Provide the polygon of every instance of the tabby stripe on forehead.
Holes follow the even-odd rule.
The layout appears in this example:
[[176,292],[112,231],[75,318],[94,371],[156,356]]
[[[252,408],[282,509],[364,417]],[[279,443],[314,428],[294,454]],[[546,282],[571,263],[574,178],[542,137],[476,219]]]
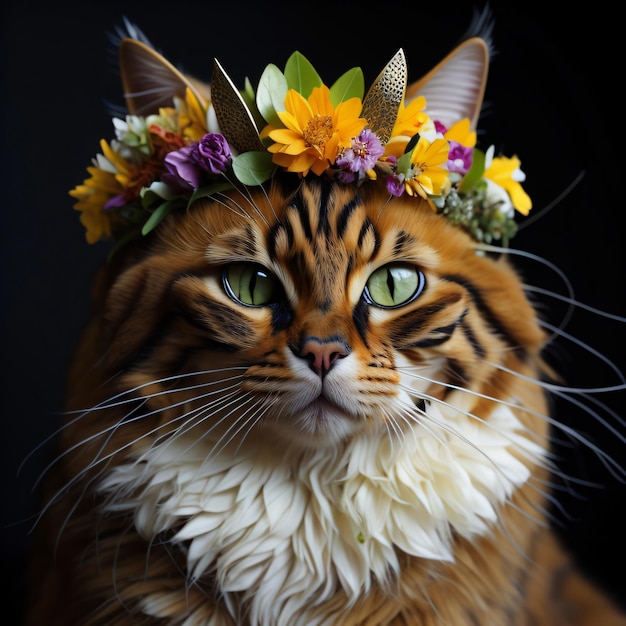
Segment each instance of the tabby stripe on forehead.
[[493,312],[486,303],[478,288],[472,283],[464,277],[456,275],[442,275],[441,279],[458,284],[467,290],[478,310],[486,322],[491,328],[495,334],[499,335],[509,346],[513,348],[517,357],[523,360],[525,352],[518,342],[505,325]]
[[291,206],[296,209],[307,241],[311,242],[313,238],[310,222],[310,218],[308,210],[300,192],[297,196],[294,201],[294,202]]
[[321,195],[318,210],[319,216],[318,235],[321,231],[328,238],[330,234],[330,225],[328,221],[328,209],[331,185],[330,183],[321,185]]
[[293,230],[289,222],[277,223],[273,225],[268,234],[267,239],[267,248],[270,258],[275,261],[277,259],[276,248],[276,243],[279,236],[282,232],[286,232],[288,247],[289,249],[293,248],[295,240]]
[[404,231],[400,231],[396,236],[396,240],[394,246],[394,251],[397,256],[404,256],[406,250],[407,250],[414,245],[416,240],[413,236],[408,233]]
[[360,204],[360,200],[356,197],[344,205],[338,215],[337,220],[336,228],[338,237],[343,238],[346,229],[351,215],[353,214],[355,210]]
[[359,233],[358,242],[359,249],[361,249],[366,235],[370,232],[372,233],[374,239],[374,243],[371,255],[368,260],[372,260],[375,256],[380,247],[381,243],[377,232],[369,218],[366,218],[362,225],[361,229]]

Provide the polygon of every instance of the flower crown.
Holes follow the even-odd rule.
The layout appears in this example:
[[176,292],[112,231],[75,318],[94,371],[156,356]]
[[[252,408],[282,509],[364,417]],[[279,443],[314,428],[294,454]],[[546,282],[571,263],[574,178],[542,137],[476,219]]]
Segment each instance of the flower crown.
[[[122,242],[150,232],[171,211],[184,209],[196,200],[234,187],[262,185],[279,169],[301,176],[325,176],[345,184],[383,184],[392,196],[406,195],[424,199],[436,211],[469,232],[479,242],[507,241],[516,233],[515,210],[527,216],[532,203],[520,184],[525,179],[518,157],[495,156],[493,146],[484,151],[477,148],[474,127],[483,96],[489,52],[485,41],[473,37],[457,48],[425,78],[407,88],[407,67],[403,51],[399,49],[364,96],[364,80],[361,68],[350,69],[328,87],[308,60],[298,51],[289,56],[283,71],[271,63],[264,70],[255,91],[247,79],[245,89],[239,92],[216,60],[210,88],[180,73],[150,47],[134,39],[123,39],[120,48],[121,66],[129,113],[124,119],[114,118],[115,140],[100,140],[101,151],[87,169],[91,177],[70,191],[84,226],[89,244],[110,236]],[[146,70],[146,63],[168,72],[172,91],[165,106],[155,107],[144,85],[137,85],[137,65]],[[464,97],[457,82],[464,80],[473,99],[468,116],[462,117]],[[446,72],[457,80],[448,91],[440,85],[449,84]],[[468,63],[477,69],[469,73]]]

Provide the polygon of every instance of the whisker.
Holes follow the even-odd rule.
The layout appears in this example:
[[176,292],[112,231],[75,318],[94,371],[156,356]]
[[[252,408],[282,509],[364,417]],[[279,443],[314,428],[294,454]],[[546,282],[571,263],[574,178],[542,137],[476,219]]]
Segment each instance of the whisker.
[[622,316],[605,311],[602,309],[594,307],[579,301],[573,298],[565,296],[556,292],[533,285],[522,284],[524,291],[536,293],[560,300],[577,308],[585,310],[595,315],[607,318],[618,322],[622,322],[626,323],[626,316]]
[[[254,410],[248,415],[248,410],[234,422],[229,427],[218,441],[219,447],[215,446],[211,452],[207,459],[217,456],[226,449],[233,440],[242,430],[246,425],[250,424],[247,432],[246,437],[254,426],[263,417],[263,410],[267,408],[258,404],[249,408]],[[241,438],[235,451],[235,455],[238,453],[245,438]],[[225,437],[231,430],[232,432],[228,438]],[[234,428],[239,424],[239,428]]]
[[[450,389],[454,389],[479,398],[484,398],[515,409],[522,410],[544,420],[556,429],[560,429],[572,439],[577,441],[593,451],[599,458],[604,457],[606,462],[615,465],[620,472],[624,472],[617,462],[577,431],[553,419],[549,415],[545,415],[521,406],[513,402],[503,400],[448,383],[443,383],[409,371],[407,373],[415,378],[443,386]],[[554,461],[547,462],[548,456],[554,457],[554,453],[549,453],[545,459],[534,459],[535,463],[570,483],[574,483],[580,486],[600,487],[599,483],[592,483],[574,476],[567,476],[555,465]],[[521,452],[528,455],[528,451],[524,449],[519,449],[518,444],[506,434],[497,429],[488,421],[482,420],[468,411],[461,411],[456,407],[429,395],[421,392],[416,396],[447,406],[463,413],[468,418],[478,420],[485,426],[490,428],[502,436],[508,438],[513,446]],[[523,427],[524,433],[532,439],[536,439],[537,434]],[[412,395],[416,395],[415,390],[402,384],[403,389]]]
[[586,174],[585,170],[581,170],[574,180],[551,202],[539,210],[533,210],[532,215],[526,217],[518,226],[518,232],[542,218],[550,211],[561,203],[575,188],[582,180]]
[[[446,389],[460,391],[472,397],[488,400],[511,409],[522,410],[527,413],[546,420],[549,417],[542,413],[526,408],[511,400],[506,400],[447,382],[443,382],[423,375],[406,368],[397,368],[407,375],[415,379],[437,385]],[[414,396],[430,400],[452,408],[463,413],[468,417],[475,419],[479,419],[471,413],[460,409],[443,401],[422,392],[418,392],[405,383],[400,383],[401,388]],[[520,426],[528,437],[538,441],[539,435],[520,424]],[[505,433],[500,432],[487,422],[480,420],[502,436],[506,436]],[[543,442],[539,440],[539,446]]]
[[[540,383],[529,377],[497,363],[490,363],[493,367],[517,377],[537,384],[548,390],[554,395],[561,398],[583,410],[605,428],[621,442],[626,444],[626,434],[622,433],[613,426],[596,411],[576,399],[573,395],[581,395],[585,397],[592,393],[605,393],[611,391],[626,390],[626,384],[585,388],[569,387],[544,381]],[[564,432],[592,450],[614,477],[618,478],[620,473],[626,478],[626,470],[614,459],[607,453],[586,438],[579,434],[577,430],[568,427],[546,415],[545,420],[554,427]],[[619,424],[623,426],[625,422],[618,418]],[[617,470],[617,474],[613,473],[613,469]]]
[[559,336],[577,345],[606,364],[611,369],[616,373],[622,384],[626,384],[626,379],[618,367],[608,358],[599,351],[595,349],[591,346],[561,329],[558,329],[551,324],[543,320],[539,320],[539,325],[552,331]]
[[[253,400],[253,395],[250,391],[243,395],[239,394],[230,394],[227,398],[220,402],[220,408],[227,408],[234,405],[228,412],[220,416],[219,420],[212,424],[210,429],[204,431],[202,437],[197,438],[185,448],[177,453],[177,458],[181,458],[216,428],[230,417],[234,412]],[[203,417],[199,420],[190,421],[183,425],[184,429],[180,427],[172,433],[168,433],[166,440],[153,447],[157,452],[156,456],[152,448],[150,451],[150,461],[158,459],[158,450],[164,452],[169,444],[178,440],[181,436],[190,432],[215,415],[214,407],[202,408]],[[232,424],[227,431],[232,428]],[[143,456],[147,456],[147,451]]]
[[[99,451],[81,473],[76,476],[75,480],[79,479],[83,474],[91,469],[99,462],[99,455],[115,432],[120,426],[130,424],[138,420],[142,420],[153,415],[160,413],[164,408],[157,408],[147,412],[143,412],[136,416],[131,418],[132,414],[138,410],[147,403],[148,397],[156,397],[179,390],[165,390],[162,392],[156,393],[144,398],[134,398],[135,403],[142,400],[141,403],[114,424],[67,448],[44,468],[35,483],[35,489],[51,469],[66,456],[88,443],[108,434]],[[153,434],[158,430],[166,425],[162,425],[154,429],[143,434],[142,437],[119,448],[112,454],[116,454],[128,447],[132,446],[136,442]],[[239,385],[231,385],[231,386],[205,393],[197,397],[197,399],[203,398],[222,393],[231,389],[237,389]],[[183,400],[170,405],[166,408],[173,408],[185,404],[188,400]],[[90,409],[78,417],[82,418],[89,414]],[[112,455],[108,455],[102,458],[107,460]],[[227,380],[236,380],[235,377]]]
[[[538,262],[539,264],[547,267],[557,275],[564,285],[570,300],[575,301],[575,291],[571,282],[565,273],[556,264],[541,256],[522,250],[511,248],[501,248],[487,244],[481,243],[474,244],[475,249],[487,252],[518,256]],[[559,327],[564,329],[571,319],[574,309],[572,305],[561,321]],[[546,345],[552,341],[553,337],[547,339]]]
[[[435,417],[427,411],[414,407],[415,411],[428,422],[436,426],[449,435],[462,442],[487,461],[500,479],[502,489],[506,492],[511,480],[502,470],[498,464],[479,446],[451,425]],[[509,497],[505,497],[505,502],[528,519],[539,524],[545,524],[542,520],[547,513],[545,507],[530,502],[531,507],[538,513],[539,517],[532,516],[511,501]],[[410,418],[425,428],[447,449],[447,442],[436,435],[432,429],[427,428],[424,420],[415,419],[413,411],[409,411]],[[460,413],[479,421],[481,425],[489,426],[489,423],[468,412],[460,411]],[[493,429],[505,438],[510,439],[497,429]],[[442,403],[457,411],[456,407],[447,403]],[[529,487],[536,491],[537,489],[528,481]],[[508,530],[503,526],[503,532],[508,535]],[[532,461],[536,463],[540,460],[535,457]],[[544,491],[540,490],[541,495],[546,495]],[[429,397],[428,401],[437,401]]]
[[[184,378],[230,371],[245,371],[247,367],[228,367],[173,375],[145,383],[122,391],[102,401],[88,409],[67,410],[61,413],[62,416],[77,415],[73,419],[66,422],[49,435],[27,454],[20,464],[17,471],[19,475],[28,461],[40,450],[46,445],[58,437],[63,431],[68,429],[89,414],[96,411],[113,408],[125,404],[129,404],[137,401],[137,397],[130,397],[125,400],[117,401],[125,396],[131,396],[142,389],[152,385],[172,382]],[[185,387],[184,390],[189,390],[211,384],[219,384],[223,381],[237,380],[237,376],[213,381],[202,385]],[[150,398],[163,393],[181,391],[181,387],[176,389],[166,390],[153,394],[149,394],[143,397]],[[41,476],[36,482],[32,489],[37,488],[41,480]]]
[[[97,466],[106,462],[126,449],[133,447],[140,441],[154,435],[160,430],[170,427],[172,423],[188,417],[194,411],[190,411],[181,415],[146,432],[124,445],[118,447],[110,453],[101,457],[100,455],[106,444],[101,446],[99,451],[88,464],[50,498],[46,505],[38,515],[35,522],[35,526],[46,511],[89,472]],[[162,409],[156,409],[147,413],[143,413],[129,420],[127,415],[110,427],[99,432],[67,449],[43,471],[42,476],[56,463],[68,454],[91,441],[103,436],[107,433],[107,442],[114,432],[122,425],[144,419],[148,416],[159,413]],[[219,407],[223,404],[229,404],[228,399],[237,397],[238,385],[232,385],[224,389],[213,391],[198,397],[202,398],[224,392],[230,389],[235,390],[226,397],[222,397],[209,408]],[[167,409],[183,405],[188,401],[184,400],[168,406]],[[97,476],[102,475],[100,470]],[[171,438],[173,434],[166,435]],[[151,447],[155,447],[154,442]]]
[[[249,189],[240,185],[236,179],[233,179],[224,173],[224,177],[235,187],[241,192],[242,196],[246,197],[249,205],[264,223],[269,227],[270,225],[268,221],[256,204],[253,199]],[[237,200],[223,193],[219,193],[212,197],[220,196],[226,199],[226,203],[224,200],[219,200],[220,204],[225,207],[231,209],[229,202],[233,204],[242,211],[244,217],[252,220],[252,217]]]

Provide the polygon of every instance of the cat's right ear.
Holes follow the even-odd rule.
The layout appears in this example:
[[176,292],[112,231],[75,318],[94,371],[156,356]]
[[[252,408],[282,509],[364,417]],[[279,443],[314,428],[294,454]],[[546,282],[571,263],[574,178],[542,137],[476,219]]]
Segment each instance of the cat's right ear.
[[482,105],[487,81],[490,53],[488,44],[482,37],[471,37],[458,46],[425,76],[407,87],[406,102],[418,96],[424,96],[426,100],[426,111],[431,119],[438,120],[447,127],[464,118],[469,118],[472,130],[475,130]]
[[181,72],[154,49],[142,42],[131,38],[125,38],[120,42],[119,53],[120,73],[128,111],[134,115],[146,115],[157,113],[160,107],[171,106],[174,96],[185,98],[186,88],[190,89],[205,108],[210,100],[210,89],[208,85]]

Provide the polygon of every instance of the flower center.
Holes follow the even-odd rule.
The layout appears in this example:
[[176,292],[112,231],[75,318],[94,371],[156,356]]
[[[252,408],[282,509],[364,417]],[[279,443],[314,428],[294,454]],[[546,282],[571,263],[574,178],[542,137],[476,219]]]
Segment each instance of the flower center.
[[322,155],[324,154],[324,147],[326,143],[332,136],[333,128],[332,117],[325,115],[317,115],[308,122],[306,127],[303,131],[303,138],[307,145],[314,148]]

